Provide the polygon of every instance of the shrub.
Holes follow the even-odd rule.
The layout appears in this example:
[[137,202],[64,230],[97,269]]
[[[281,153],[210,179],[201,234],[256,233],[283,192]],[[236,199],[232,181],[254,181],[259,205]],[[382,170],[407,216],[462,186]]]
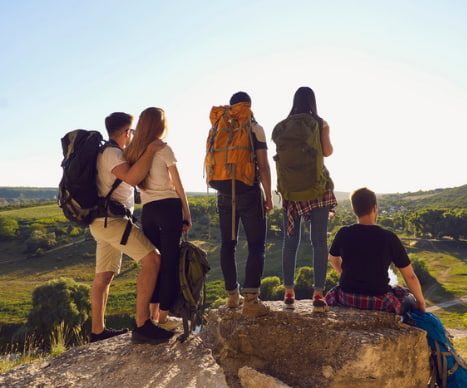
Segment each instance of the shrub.
[[412,254],[408,256],[410,256],[411,263],[415,273],[417,276],[422,286],[432,283],[433,278],[430,274],[427,268],[426,262],[423,260]]
[[25,242],[23,246],[23,253],[33,252],[37,252],[39,248],[46,250],[56,245],[57,243],[55,233],[51,233],[45,234],[41,231],[37,230],[34,230],[29,237]]
[[44,345],[44,350],[48,352],[57,344],[62,344],[67,347],[82,344],[84,333],[82,333],[82,328],[89,317],[90,307],[89,296],[90,290],[89,286],[76,283],[73,279],[65,278],[61,278],[52,280],[38,287],[33,291],[32,306],[26,325],[17,332],[14,337],[18,340],[22,338],[33,337],[35,343],[40,343]]
[[17,221],[13,219],[9,219],[4,217],[0,217],[0,239],[11,239],[15,238],[18,232],[19,226]]
[[295,295],[297,299],[311,299],[313,292],[313,280],[314,270],[310,267],[305,266],[297,269],[295,279]]
[[261,281],[261,285],[260,298],[264,300],[278,300],[282,299],[284,291],[284,287],[281,283],[280,277],[276,276],[266,277]]

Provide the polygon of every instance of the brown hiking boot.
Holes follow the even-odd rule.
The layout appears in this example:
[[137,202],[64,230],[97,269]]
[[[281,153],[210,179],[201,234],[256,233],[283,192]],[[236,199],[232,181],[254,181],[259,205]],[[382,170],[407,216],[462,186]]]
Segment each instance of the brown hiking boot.
[[244,299],[240,294],[238,286],[236,289],[232,291],[228,291],[228,294],[227,307],[232,308],[236,308],[243,304],[244,300]]
[[263,316],[269,314],[270,308],[264,304],[262,302],[258,297],[258,293],[254,294],[245,294],[245,296],[243,308],[242,315],[246,316],[255,317]]

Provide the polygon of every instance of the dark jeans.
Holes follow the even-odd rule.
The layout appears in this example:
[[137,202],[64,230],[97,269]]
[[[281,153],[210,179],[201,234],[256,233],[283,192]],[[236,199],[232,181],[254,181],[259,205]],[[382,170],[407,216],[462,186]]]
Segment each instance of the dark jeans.
[[224,278],[226,290],[230,291],[235,289],[238,285],[237,278],[237,269],[235,253],[236,249],[238,234],[239,221],[241,221],[246,235],[248,246],[248,254],[245,271],[245,280],[243,286],[243,292],[248,293],[254,293],[259,292],[261,277],[263,272],[265,256],[266,224],[266,218],[264,210],[262,191],[258,186],[246,192],[236,195],[235,220],[235,236],[232,240],[232,197],[229,195],[218,193],[218,206],[221,235],[221,266]]
[[150,303],[160,303],[160,310],[169,310],[177,295],[178,281],[178,266],[180,254],[180,241],[182,230],[182,221],[183,215],[181,201],[179,198],[169,198],[148,203],[143,206],[142,215],[142,225],[143,231],[148,238],[156,247],[160,251],[161,257],[161,266],[156,286]]

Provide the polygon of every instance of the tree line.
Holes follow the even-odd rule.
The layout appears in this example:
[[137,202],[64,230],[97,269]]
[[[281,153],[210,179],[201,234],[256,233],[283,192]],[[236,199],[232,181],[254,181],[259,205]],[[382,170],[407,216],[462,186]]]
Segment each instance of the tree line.
[[[438,239],[447,237],[458,240],[467,238],[467,209],[433,208],[423,208],[415,210],[407,209],[403,203],[395,204],[393,200],[386,202],[380,199],[378,224],[392,230],[397,233],[415,237]],[[5,217],[0,211],[0,241],[17,239],[22,242],[22,253],[39,255],[58,245],[68,243],[78,236],[90,237],[88,228],[79,227],[69,222],[63,217],[51,217],[34,220],[27,222]],[[190,234],[193,239],[210,241],[219,239],[218,225],[219,221],[215,196],[196,196],[188,197],[193,221],[193,228]],[[329,231],[332,236],[341,226],[354,224],[356,217],[352,214],[349,200],[344,200],[339,204],[335,214],[329,221]],[[268,238],[281,238],[283,227],[283,218],[281,209],[276,208],[268,216]],[[140,215],[141,208],[139,207],[135,212],[137,219]],[[305,225],[301,226],[306,229]]]

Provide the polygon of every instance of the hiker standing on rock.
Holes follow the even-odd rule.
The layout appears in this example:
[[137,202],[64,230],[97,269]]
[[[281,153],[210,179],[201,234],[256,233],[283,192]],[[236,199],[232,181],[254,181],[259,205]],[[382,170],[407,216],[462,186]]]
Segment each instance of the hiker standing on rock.
[[308,87],[299,87],[294,96],[293,105],[288,117],[276,125],[272,134],[272,139],[276,145],[276,152],[275,159],[278,180],[277,189],[281,193],[283,202],[283,228],[284,234],[282,254],[283,272],[285,290],[284,307],[288,309],[293,309],[295,300],[294,283],[296,263],[296,256],[301,237],[301,219],[309,223],[311,241],[313,249],[314,275],[313,312],[326,312],[328,307],[323,297],[327,268],[327,227],[329,218],[337,204],[333,191],[333,183],[324,164],[324,157],[330,156],[333,151],[327,122],[318,116],[315,96],[313,90]]
[[[156,282],[160,265],[160,256],[153,244],[149,241],[141,230],[126,217],[105,216],[96,218],[90,226],[90,231],[97,243],[96,254],[96,272],[91,291],[92,328],[91,335],[91,342],[102,340],[127,332],[127,329],[115,330],[105,328],[104,316],[109,293],[109,288],[114,275],[120,273],[123,252],[142,265],[136,284],[137,291],[136,298],[136,327],[131,335],[134,343],[157,343],[168,340],[174,334],[152,324],[149,312],[149,304]],[[122,205],[132,213],[134,206],[134,196],[133,185],[137,184],[146,176],[155,152],[161,145],[161,141],[154,141],[150,143],[139,161],[131,166],[123,157],[123,151],[130,142],[132,137],[132,132],[130,128],[132,121],[132,116],[122,112],[114,112],[105,119],[106,128],[112,145],[105,148],[103,152],[98,155],[97,162],[97,184],[99,197],[105,197],[112,190],[111,199]],[[113,190],[118,178],[121,182]],[[126,235],[127,242],[123,241]]]
[[[266,213],[272,209],[271,177],[267,154],[267,144],[263,128],[257,123],[253,116],[250,96],[244,92],[239,92],[232,95],[229,106],[216,106],[212,108],[210,115],[212,127],[207,140],[207,150],[205,164],[208,184],[218,191],[217,199],[221,237],[221,266],[228,295],[227,307],[235,308],[243,304],[242,314],[246,316],[260,316],[268,314],[271,309],[259,300],[259,295],[265,257],[266,223]],[[248,245],[248,256],[246,261],[245,278],[242,289],[244,298],[240,295],[235,254],[240,220],[242,223]]]
[[[155,154],[148,175],[138,186],[141,190],[142,210],[142,225],[144,233],[159,250],[161,254],[161,266],[156,288],[151,300],[151,312],[153,321],[157,322],[158,326],[167,330],[172,330],[179,326],[180,322],[176,320],[169,320],[168,313],[178,294],[177,285],[178,264],[180,259],[180,240],[182,232],[186,234],[192,225],[188,201],[176,165],[177,161],[170,146],[166,145]],[[159,108],[151,107],[144,110],[140,115],[132,143],[125,149],[125,158],[132,164],[137,162],[149,144],[156,139],[162,139],[167,135],[165,112]]]
[[[362,188],[353,192],[350,197],[353,211],[358,219],[358,223],[350,226],[344,226],[336,233],[329,252],[329,260],[334,269],[340,276],[339,285],[330,290],[326,296],[328,305],[354,307],[362,309],[387,311],[402,315],[411,307],[417,310],[425,311],[425,302],[420,283],[413,269],[405,249],[396,234],[377,225],[377,206],[375,193],[367,188]],[[409,289],[399,286],[389,286],[388,268],[392,262],[399,269]]]

